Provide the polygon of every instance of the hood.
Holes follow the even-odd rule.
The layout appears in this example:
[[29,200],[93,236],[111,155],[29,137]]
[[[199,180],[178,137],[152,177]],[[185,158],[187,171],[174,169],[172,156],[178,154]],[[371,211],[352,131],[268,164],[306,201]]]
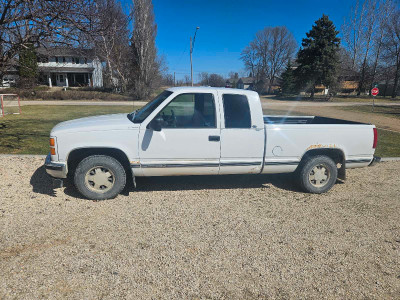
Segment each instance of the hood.
[[127,117],[127,113],[121,114],[116,114],[88,117],[62,122],[55,126],[52,130],[51,135],[57,136],[57,134],[62,133],[82,132],[93,131],[101,131],[120,130],[124,130],[128,129],[137,128],[139,124],[133,124]]

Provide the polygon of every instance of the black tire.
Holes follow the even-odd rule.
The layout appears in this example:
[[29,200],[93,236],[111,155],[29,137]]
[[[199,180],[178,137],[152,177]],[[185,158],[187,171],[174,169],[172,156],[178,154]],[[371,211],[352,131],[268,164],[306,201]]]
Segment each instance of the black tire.
[[[111,199],[117,196],[122,191],[126,184],[126,173],[123,167],[119,161],[112,157],[103,155],[94,155],[85,158],[79,163],[75,171],[74,179],[74,183],[79,192],[85,197],[92,200],[102,200]],[[90,180],[99,174],[99,179],[104,185],[94,183],[97,180]],[[106,179],[107,183],[104,182]]]
[[[338,173],[336,164],[330,157],[322,155],[308,158],[299,166],[298,175],[298,179],[300,187],[306,192],[311,193],[316,193],[318,194],[326,192],[331,189],[336,182]],[[325,176],[327,177],[325,180]]]

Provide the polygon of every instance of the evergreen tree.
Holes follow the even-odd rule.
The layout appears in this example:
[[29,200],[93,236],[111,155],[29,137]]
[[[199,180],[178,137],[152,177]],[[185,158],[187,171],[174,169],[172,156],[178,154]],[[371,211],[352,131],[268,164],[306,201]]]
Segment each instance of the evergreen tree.
[[19,69],[20,83],[24,86],[30,86],[34,85],[37,79],[38,75],[37,57],[35,51],[34,46],[31,42],[30,44],[26,44],[22,46],[19,55]]
[[290,59],[285,70],[282,74],[281,76],[282,78],[282,83],[281,85],[283,94],[291,94],[295,92],[295,78],[293,69],[291,63]]
[[339,33],[331,20],[325,14],[319,19],[317,20],[310,31],[306,34],[307,38],[302,39],[302,47],[298,53],[297,61],[299,65],[295,72],[295,77],[300,88],[306,88],[311,90],[311,97],[314,97],[315,86],[321,84],[328,88],[334,84],[336,80],[336,73],[339,60],[339,56],[338,53],[340,44],[340,40],[337,36]]

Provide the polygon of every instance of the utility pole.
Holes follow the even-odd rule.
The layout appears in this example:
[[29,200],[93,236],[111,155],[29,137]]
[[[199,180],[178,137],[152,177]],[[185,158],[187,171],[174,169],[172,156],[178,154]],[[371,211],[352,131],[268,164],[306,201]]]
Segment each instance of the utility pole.
[[192,37],[190,37],[190,56],[191,72],[191,86],[193,86],[193,71],[192,56],[195,40],[196,35],[197,31],[200,27],[196,27],[196,29],[193,39],[193,40],[192,42]]

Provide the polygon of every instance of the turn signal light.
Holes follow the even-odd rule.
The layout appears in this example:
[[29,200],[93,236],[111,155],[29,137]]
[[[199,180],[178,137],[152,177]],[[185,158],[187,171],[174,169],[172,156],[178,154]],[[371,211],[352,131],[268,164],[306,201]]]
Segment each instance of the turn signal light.
[[50,146],[53,147],[55,146],[55,139],[54,138],[50,138]]

